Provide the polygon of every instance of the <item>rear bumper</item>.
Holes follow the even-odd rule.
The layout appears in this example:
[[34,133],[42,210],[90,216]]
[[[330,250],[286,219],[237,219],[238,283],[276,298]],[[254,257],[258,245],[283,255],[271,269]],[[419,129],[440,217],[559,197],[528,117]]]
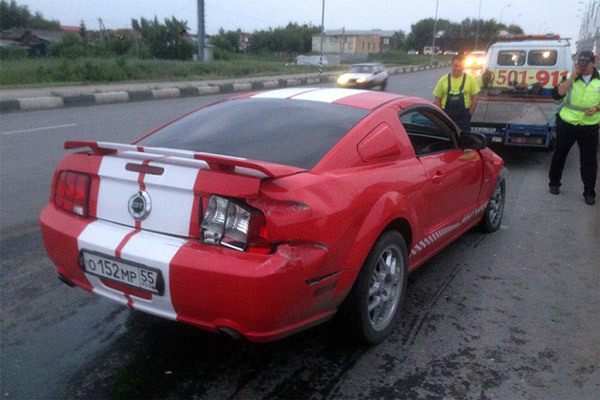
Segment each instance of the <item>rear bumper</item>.
[[[104,221],[80,218],[55,208],[51,203],[42,210],[40,221],[43,240],[48,254],[56,266],[58,273],[77,285],[136,309],[167,318],[188,323],[210,331],[217,331],[221,328],[233,329],[253,341],[269,341],[276,340],[321,322],[330,318],[347,293],[354,279],[353,272],[348,270],[318,276],[328,252],[324,248],[310,244],[280,245],[273,254],[252,254],[198,242],[135,229]],[[119,254],[121,260],[142,264],[161,271],[165,282],[165,287],[163,296],[146,293],[141,297],[139,292],[87,273],[80,268],[77,259],[82,248],[114,257]]]
[[488,142],[492,144],[501,144],[506,146],[525,147],[537,147],[546,148],[550,146],[554,130],[554,126],[547,125],[543,126],[520,124],[488,124],[473,122],[470,131],[484,135],[488,138]]

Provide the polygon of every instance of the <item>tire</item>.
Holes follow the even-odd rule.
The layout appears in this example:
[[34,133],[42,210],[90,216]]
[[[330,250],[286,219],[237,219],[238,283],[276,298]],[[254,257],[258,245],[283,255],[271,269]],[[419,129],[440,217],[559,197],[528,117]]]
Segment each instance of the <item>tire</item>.
[[383,82],[381,86],[381,91],[385,91],[387,86],[387,77]]
[[396,231],[386,231],[378,239],[369,253],[353,287],[348,297],[343,304],[342,315],[351,332],[361,343],[376,344],[384,340],[391,332],[399,315],[405,296],[407,277],[407,248],[403,236]]
[[505,201],[505,180],[503,179],[496,184],[493,191],[483,216],[479,224],[479,226],[484,233],[492,233],[496,231],[500,228],[502,220]]

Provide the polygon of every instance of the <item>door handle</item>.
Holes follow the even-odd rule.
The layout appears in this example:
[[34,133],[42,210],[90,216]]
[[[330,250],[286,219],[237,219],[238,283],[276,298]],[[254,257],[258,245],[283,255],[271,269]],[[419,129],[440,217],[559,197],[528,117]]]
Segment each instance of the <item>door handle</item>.
[[438,183],[442,181],[445,177],[440,171],[438,171],[433,175],[432,180],[433,183]]

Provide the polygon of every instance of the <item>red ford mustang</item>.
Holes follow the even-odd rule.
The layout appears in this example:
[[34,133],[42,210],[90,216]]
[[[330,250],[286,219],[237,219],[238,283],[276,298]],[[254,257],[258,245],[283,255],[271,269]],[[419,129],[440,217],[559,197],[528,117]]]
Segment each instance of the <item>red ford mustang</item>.
[[492,233],[500,227],[505,195],[503,160],[486,147],[482,136],[460,131],[442,112],[426,100],[387,93],[344,89],[289,88],[237,96],[191,112],[128,145],[87,141],[67,141],[64,148],[84,150],[62,156],[54,175],[49,201],[40,216],[43,239],[49,256],[56,265],[60,279],[139,310],[206,329],[259,341],[272,341],[327,320],[339,310],[359,338],[375,344],[387,337],[400,313],[408,272],[417,267],[475,224]]

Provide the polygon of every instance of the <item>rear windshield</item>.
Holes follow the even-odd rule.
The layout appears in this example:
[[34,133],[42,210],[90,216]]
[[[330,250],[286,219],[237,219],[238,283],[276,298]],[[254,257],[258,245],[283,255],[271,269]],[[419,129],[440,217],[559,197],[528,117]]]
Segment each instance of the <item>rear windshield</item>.
[[556,64],[557,58],[557,51],[553,50],[530,50],[528,56],[528,64],[532,66],[552,66]]
[[512,50],[510,51],[499,51],[497,58],[497,65],[502,66],[523,66],[525,62],[526,55],[525,51]]
[[266,161],[309,169],[313,167],[345,133],[366,115],[370,110],[336,104],[313,101],[257,98],[253,99],[244,98],[226,101],[203,108],[184,117],[168,125],[137,143],[144,146],[162,147],[220,154]]

